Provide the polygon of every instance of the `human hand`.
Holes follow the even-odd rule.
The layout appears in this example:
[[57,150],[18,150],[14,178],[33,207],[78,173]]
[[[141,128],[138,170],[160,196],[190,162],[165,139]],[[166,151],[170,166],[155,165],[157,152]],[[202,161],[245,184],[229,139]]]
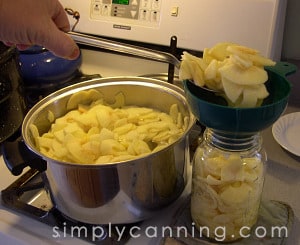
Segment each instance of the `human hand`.
[[75,59],[79,56],[80,52],[78,47],[72,38],[65,33],[70,30],[69,22],[66,14],[62,6],[58,0],[20,0],[16,1],[8,0],[0,0],[0,40],[8,46],[15,45],[18,49],[23,50],[32,45],[39,45],[44,47],[58,56],[68,59]]

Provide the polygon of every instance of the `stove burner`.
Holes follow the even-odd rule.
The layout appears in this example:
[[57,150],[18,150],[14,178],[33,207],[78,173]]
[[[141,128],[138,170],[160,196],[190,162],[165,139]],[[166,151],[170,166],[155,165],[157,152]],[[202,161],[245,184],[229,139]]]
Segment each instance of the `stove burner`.
[[[124,244],[131,238],[129,232],[130,228],[141,224],[140,223],[116,225],[101,225],[89,224],[73,220],[60,212],[53,204],[46,188],[43,173],[36,170],[30,169],[18,179],[4,190],[1,191],[2,202],[3,206],[23,214],[50,226],[53,230],[54,238],[59,231],[76,238],[82,239],[93,244],[111,244],[109,245],[118,244]],[[125,229],[120,239],[118,231]]]

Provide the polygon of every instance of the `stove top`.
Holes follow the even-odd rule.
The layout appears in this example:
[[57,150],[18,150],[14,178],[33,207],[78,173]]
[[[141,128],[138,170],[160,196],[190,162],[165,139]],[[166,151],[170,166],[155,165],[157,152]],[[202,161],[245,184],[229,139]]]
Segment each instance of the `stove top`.
[[[39,172],[38,170],[30,169],[14,182],[1,192],[2,204],[6,207],[10,209],[21,213],[50,226],[53,230],[53,236],[58,236],[58,231],[69,234],[73,237],[79,238],[87,241],[93,244],[125,244],[130,238],[129,232],[127,230],[134,226],[140,225],[140,223],[121,225],[95,225],[76,221],[66,216],[56,209],[45,186],[45,181],[43,176],[43,172]],[[122,230],[124,226],[126,230],[122,231],[122,236],[119,235],[118,230]]]
[[[169,209],[171,215],[168,220],[163,226],[158,222],[157,217],[152,220],[130,224],[118,225],[100,225],[88,224],[70,219],[55,208],[45,187],[43,173],[36,170],[31,169],[26,172],[14,182],[1,192],[2,201],[2,205],[9,209],[23,214],[33,219],[52,227],[53,234],[52,235],[54,239],[59,237],[67,235],[73,238],[78,238],[91,244],[101,244],[105,245],[124,244],[145,244],[138,240],[134,241],[136,235],[131,231],[141,231],[144,226],[144,231],[147,236],[160,236],[159,242],[156,240],[152,243],[148,241],[148,244],[157,244],[164,245],[177,244],[182,245],[186,244],[207,245],[217,244],[219,243],[208,240],[197,231],[191,218],[189,206],[190,200],[189,194],[185,193],[181,199],[178,205],[174,206]],[[256,244],[277,245],[285,243],[287,238],[284,233],[280,233],[275,236],[272,229],[268,230],[264,237],[258,236],[256,232],[263,227],[286,227],[289,232],[293,224],[294,216],[293,211],[289,205],[282,202],[272,200],[270,201],[263,201],[260,208],[258,220],[249,237],[245,239],[233,243],[239,245]],[[167,228],[162,234],[154,232],[159,227]],[[164,212],[164,218],[169,216]]]

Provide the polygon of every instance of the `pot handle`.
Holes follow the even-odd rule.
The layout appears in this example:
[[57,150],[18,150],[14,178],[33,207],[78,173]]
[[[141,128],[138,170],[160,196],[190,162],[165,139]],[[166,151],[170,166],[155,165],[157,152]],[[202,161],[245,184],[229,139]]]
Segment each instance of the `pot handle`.
[[297,66],[291,63],[287,62],[276,62],[276,65],[274,66],[267,66],[266,69],[267,70],[271,71],[281,76],[285,77],[294,73],[297,71]]
[[22,137],[20,137],[14,141],[6,141],[2,144],[2,148],[3,158],[5,163],[7,167],[13,175],[17,176],[21,174],[23,171],[23,169],[29,166],[30,168],[35,169],[41,172],[45,171],[47,168],[47,162],[38,156],[28,149]]
[[180,67],[180,61],[172,54],[165,52],[155,50],[146,48],[139,46],[131,45],[102,38],[84,34],[77,32],[68,32],[69,36],[75,41],[79,44],[87,45],[87,46],[105,49],[121,53],[130,54],[135,56],[149,59],[162,62],[171,64],[178,68]]

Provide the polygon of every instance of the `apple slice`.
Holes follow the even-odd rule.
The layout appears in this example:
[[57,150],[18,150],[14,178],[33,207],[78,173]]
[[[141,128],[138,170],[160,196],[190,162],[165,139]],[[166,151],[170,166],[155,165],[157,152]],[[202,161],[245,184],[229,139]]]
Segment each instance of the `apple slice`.
[[252,66],[247,69],[243,69],[236,65],[232,63],[228,63],[230,64],[225,65],[219,69],[219,71],[223,77],[234,83],[242,85],[252,85],[261,84],[265,83],[268,79],[268,75],[266,71],[262,68],[256,66]]
[[222,82],[225,94],[229,100],[233,103],[235,103],[238,99],[242,93],[243,91],[243,86],[240,85],[232,82],[227,79],[224,76],[222,79]]

